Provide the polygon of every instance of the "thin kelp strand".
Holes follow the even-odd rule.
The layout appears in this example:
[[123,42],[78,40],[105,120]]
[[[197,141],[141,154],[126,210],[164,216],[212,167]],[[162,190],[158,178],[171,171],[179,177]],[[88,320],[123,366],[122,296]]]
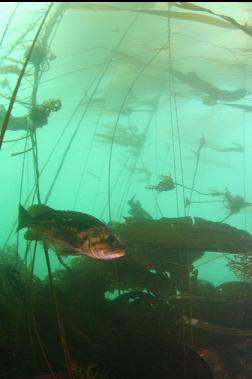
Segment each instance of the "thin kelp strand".
[[70,379],[75,379],[75,376],[73,370],[70,354],[68,345],[63,324],[59,310],[58,302],[53,284],[53,282],[51,268],[48,251],[48,248],[45,242],[43,244],[46,261],[48,272],[48,276],[49,280],[50,288],[52,294],[56,316],[57,321],[60,334],[61,342],[63,349],[66,361],[68,373]]
[[[180,137],[180,133],[178,121],[178,116],[176,99],[175,90],[175,85],[173,76],[169,75],[169,90],[170,94],[169,99],[170,104],[171,124],[172,137],[173,155],[175,181],[177,181],[177,168],[175,150],[175,131],[176,129],[178,140],[179,153],[180,163],[180,167],[182,179],[182,185],[184,185],[184,179],[182,157],[181,144]],[[167,21],[168,37],[168,48],[169,46],[168,55],[169,55],[168,68],[169,70],[173,70],[171,42],[172,36],[171,24],[171,20],[169,17]],[[183,346],[183,365],[184,369],[183,373],[184,379],[186,379],[187,375],[186,370],[187,365],[186,358],[186,352],[185,347],[186,343],[185,334],[185,328],[182,324]],[[188,252],[186,255],[188,278],[188,286],[191,287],[188,260],[189,262]],[[175,189],[176,191],[177,213],[177,217],[179,217],[179,207],[178,190],[177,185]],[[184,215],[185,213],[185,190],[183,186],[183,203]],[[181,311],[182,317],[185,315],[185,308],[186,304],[183,302]],[[191,327],[190,332],[190,341],[193,346],[193,331]],[[192,301],[189,305],[189,309],[190,317],[192,314]],[[182,288],[184,288],[184,279],[182,276],[181,280]],[[168,12],[170,12],[170,4],[168,4]],[[174,120],[175,126],[173,123]]]
[[[124,174],[124,170],[120,170],[119,174],[115,180],[112,186],[111,195],[115,192],[117,191],[117,186],[119,185],[120,181],[120,180],[123,176]],[[106,210],[108,206],[107,201],[106,199],[104,207],[100,215],[102,215],[99,217],[103,218]],[[127,163],[130,159],[130,157],[128,157],[126,161],[126,165]],[[106,190],[106,194],[107,196],[107,192]]]
[[97,121],[93,134],[89,148],[87,152],[87,155],[85,160],[83,163],[83,165],[80,177],[79,184],[78,184],[76,193],[73,205],[73,210],[75,209],[79,195],[85,174],[88,166],[89,158],[93,148],[95,140],[96,133],[99,126],[98,122]]
[[33,159],[34,166],[35,182],[35,188],[37,196],[38,201],[40,204],[41,200],[40,191],[39,181],[39,177],[38,158],[38,153],[36,136],[36,132],[34,131],[32,131],[30,136],[31,136],[32,147]]
[[[65,78],[69,76],[73,75],[77,73],[86,71],[91,70],[97,68],[104,67],[105,65],[107,71],[107,62],[106,60],[103,62],[94,64],[87,66],[82,67],[71,71],[68,71],[62,74],[53,77],[42,81],[40,85],[43,85],[56,80],[59,79]],[[158,50],[156,49],[150,49],[152,50],[148,50],[143,53],[141,53],[131,56],[131,58],[141,57],[147,55],[147,56],[152,52]],[[124,56],[120,58],[110,59],[110,64],[115,63],[117,63],[124,60]],[[27,87],[23,86],[20,90],[20,92],[25,91],[31,87]],[[113,49],[108,49],[109,48],[105,49],[109,51],[116,53]],[[166,68],[155,66],[155,68],[159,68],[163,70]],[[139,63],[135,65],[139,65],[140,63],[138,62]],[[143,63],[140,65],[144,65],[144,63]]]
[[210,9],[199,6],[192,3],[180,2],[176,3],[173,3],[178,7],[183,8],[191,11],[202,12],[208,13],[215,16],[219,17],[228,22],[232,25],[241,30],[247,34],[251,37],[252,35],[252,30],[246,25],[247,24],[243,25],[239,23],[234,19],[228,16],[216,13],[211,10]]
[[31,148],[24,150],[23,151],[11,154],[12,157],[17,156],[24,154],[27,154],[25,153],[29,152],[33,150],[32,146]]
[[[24,155],[22,162],[21,175],[20,182],[19,199],[19,203],[21,203],[22,194],[23,184],[24,177],[25,161],[25,157]],[[17,244],[16,261],[16,266],[17,266],[19,250],[19,233],[17,233]],[[27,147],[28,142],[28,138],[26,138],[25,143],[24,149],[28,148]],[[28,131],[27,134],[28,136]]]
[[[236,29],[238,25],[235,25],[226,21],[220,20],[216,17],[206,15],[196,14],[188,12],[182,12],[167,10],[157,10],[135,9],[131,8],[114,6],[105,4],[85,3],[72,2],[68,3],[70,8],[76,8],[82,10],[89,9],[97,10],[97,11],[101,10],[108,11],[119,11],[124,12],[122,11],[135,12],[141,14],[145,14],[154,16],[163,17],[170,19],[171,18],[180,19],[188,21],[197,22],[205,24],[209,24],[215,26],[223,28],[232,29]],[[181,4],[179,3],[171,3],[174,4]],[[211,13],[213,16],[214,14],[212,11]]]
[[[174,123],[173,121],[174,115],[173,117],[172,97],[171,92],[172,94],[172,86],[171,75],[169,75],[169,85],[168,83],[170,96],[169,95],[170,123],[171,133],[172,147],[173,165],[173,169],[175,181],[177,181],[177,166],[176,162],[175,143]],[[168,37],[167,35],[168,41],[168,61],[169,65],[172,65],[171,44],[171,33],[170,20],[169,18],[167,23],[168,31]],[[177,187],[175,188],[176,194],[176,201],[177,213],[177,217],[179,217],[179,206],[178,195],[178,191]]]
[[194,264],[194,268],[197,269],[198,269],[198,268],[210,263],[219,259],[224,259],[222,258],[226,256],[225,255],[224,253],[221,255],[216,256],[218,257],[211,258],[206,261],[199,264]]
[[218,334],[234,336],[248,336],[252,337],[252,330],[248,329],[239,329],[226,327],[206,322],[196,319],[193,318],[191,319],[184,317],[184,320],[183,320],[186,325],[192,325],[192,326],[211,333]]
[[[184,178],[183,161],[182,156],[181,135],[180,127],[179,122],[178,108],[177,103],[176,92],[174,76],[172,75],[169,82],[170,84],[170,89],[172,89],[173,93],[173,95],[169,97],[171,98],[173,102],[174,114],[175,126],[177,134],[178,144],[179,157],[179,161],[183,191],[182,189],[183,195],[183,204],[184,216],[186,212],[185,207],[185,197]],[[172,32],[171,27],[171,21],[172,20],[168,19],[168,32],[169,60],[168,64],[170,65],[168,67],[172,72],[173,68],[173,59],[171,45]]]
[[[112,57],[111,58],[107,63],[106,67],[105,68],[99,77],[94,79],[94,80],[91,84],[90,88],[86,91],[86,96],[92,87],[96,80],[96,83],[89,98],[85,108],[79,121],[77,124],[75,129],[70,139],[64,154],[60,163],[57,171],[50,187],[46,196],[45,200],[46,204],[51,194],[52,190],[61,171],[65,160],[69,151],[73,141],[78,132],[80,126],[85,116],[88,111],[90,105],[95,94],[111,63]],[[119,41],[119,42],[116,47],[117,50],[118,48],[130,29],[134,24],[137,18],[137,16],[136,16],[131,23],[129,27],[123,35]],[[79,104],[81,107],[82,101]]]
[[0,50],[1,52],[2,45],[7,32],[12,21],[15,15],[16,11],[19,6],[20,2],[17,2],[11,15],[8,21],[4,31],[2,37],[0,41]]
[[[83,121],[88,109],[88,105],[87,105],[80,118],[76,125],[71,137],[69,140],[59,165],[48,191],[45,197],[44,203],[46,204],[48,201],[50,197],[57,180],[62,169],[65,161],[67,157],[73,142],[79,130],[80,126]],[[92,83],[90,87],[89,87],[84,96],[85,99],[85,97],[92,86],[93,82]],[[79,103],[74,112],[77,112],[81,103]],[[67,124],[68,127],[71,121],[71,120],[71,118]]]
[[[128,195],[131,187],[130,186],[131,183],[136,170],[139,159],[143,162],[142,153],[141,149],[136,153],[134,165],[132,170],[130,170],[129,185],[128,183],[127,189],[124,196],[121,201],[121,207],[119,207],[120,212],[118,212],[118,216],[120,220],[126,203],[128,199]],[[143,135],[147,136],[152,123],[153,119],[161,94],[159,94],[156,98],[156,99],[152,105],[152,109],[151,109],[149,118],[143,133]],[[133,128],[130,124],[130,129],[133,133]]]
[[39,36],[46,20],[53,5],[53,3],[51,3],[48,8],[45,14],[37,32],[28,53],[25,61],[22,68],[19,76],[14,90],[10,101],[9,106],[4,119],[1,130],[0,137],[0,149],[1,149],[5,133],[7,129],[11,113],[20,85],[26,69],[36,43]]
[[34,247],[32,257],[31,275],[30,288],[30,304],[32,321],[35,334],[43,357],[47,367],[53,379],[57,379],[55,374],[49,361],[39,330],[35,311],[34,300],[34,273],[35,261],[37,245],[37,240],[34,245]]
[[155,202],[158,210],[161,217],[163,217],[163,214],[161,209],[157,198],[156,193],[155,194],[153,190],[152,192],[154,199]]
[[175,114],[175,123],[177,134],[178,140],[179,160],[181,175],[182,186],[183,190],[182,189],[183,195],[183,202],[184,216],[186,212],[185,209],[185,195],[184,178],[184,174],[182,154],[181,138],[181,134],[179,122],[178,109],[176,95],[174,79],[173,75],[171,79],[172,84],[172,88],[174,92],[173,99]]
[[[115,220],[119,220],[122,218],[123,214],[124,207],[127,202],[128,198],[128,195],[131,187],[132,179],[134,172],[133,170],[128,170],[127,168],[127,164],[130,160],[130,157],[128,157],[128,161],[127,159],[125,163],[124,169],[120,170],[120,177],[124,178],[123,179],[123,184],[120,184],[120,189],[122,189],[122,194],[120,202],[118,206],[118,211],[116,215],[115,213]],[[117,193],[119,192],[118,190]]]
[[127,101],[133,89],[138,81],[142,76],[144,72],[160,53],[163,49],[161,47],[151,58],[146,64],[146,65],[142,67],[131,83],[129,87],[121,104],[115,123],[112,136],[110,148],[108,166],[108,200],[109,218],[110,222],[112,220],[111,207],[111,177],[112,161],[112,157],[115,138],[116,133],[121,115]]
[[179,295],[174,295],[166,297],[163,297],[161,298],[167,301],[175,300],[174,301],[197,299],[206,301],[207,300],[217,303],[221,303],[238,304],[248,304],[252,302],[252,299],[248,299],[240,300],[224,298],[222,296],[220,297],[205,296],[190,294],[192,293],[182,293]]
[[[63,3],[60,2],[55,4],[54,14],[49,18],[44,30],[44,33],[41,39],[41,44],[44,45],[48,44],[49,37],[54,38],[55,34],[53,31],[57,30],[59,23],[62,19],[65,11],[66,9],[67,4],[63,2]],[[60,17],[60,21],[59,19]]]
[[198,150],[196,153],[196,159],[195,168],[194,170],[192,182],[190,195],[189,199],[188,216],[190,212],[190,207],[192,199],[193,192],[198,192],[196,193],[203,194],[195,190],[194,185],[195,187],[196,178],[197,176],[200,159],[201,152],[204,145],[204,142],[202,145],[202,139],[201,139]]
[[25,139],[26,141],[29,136],[29,133],[27,136],[27,132],[25,135],[17,139],[6,140],[2,142],[4,143],[8,143],[17,142]]
[[[51,291],[53,297],[55,310],[58,323],[60,336],[63,350],[66,361],[68,372],[70,379],[74,379],[74,375],[73,372],[69,353],[69,349],[67,344],[60,316],[56,297],[52,283],[52,278],[49,258],[48,254],[48,250],[46,245],[44,242],[44,250],[46,258],[47,267],[49,280]],[[40,191],[39,180],[39,174],[38,153],[37,138],[35,125],[32,125],[32,128],[30,134],[32,145],[33,158],[35,179],[35,190],[34,194],[36,193],[38,203],[41,203]],[[39,66],[36,64],[34,74],[34,81],[32,91],[31,99],[31,103],[32,107],[36,106],[37,102],[37,94],[39,81],[41,76],[41,72]]]

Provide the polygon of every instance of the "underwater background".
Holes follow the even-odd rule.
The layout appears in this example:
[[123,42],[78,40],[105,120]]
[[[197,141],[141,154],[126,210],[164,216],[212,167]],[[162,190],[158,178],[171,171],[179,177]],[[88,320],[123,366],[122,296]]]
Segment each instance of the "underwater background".
[[[0,55],[1,189],[0,276],[2,317],[0,332],[2,359],[0,371],[3,378],[169,378],[250,378],[252,373],[251,266],[252,199],[250,163],[252,158],[252,105],[251,101],[252,5],[247,2],[222,3],[128,2],[11,3],[3,2],[0,6]],[[111,227],[125,245],[125,257],[106,262],[83,256],[58,258],[52,249],[45,255],[45,244],[27,241],[23,229],[17,233],[19,203],[27,208],[40,202],[56,210],[75,211],[94,216]],[[169,219],[179,223],[183,217],[193,226],[199,218],[209,221],[204,232],[192,233],[182,224],[179,235],[166,236],[166,227],[170,228]],[[151,346],[156,346],[156,356],[149,357]],[[162,354],[172,352],[172,358],[168,362]],[[218,235],[211,231],[218,227]],[[196,327],[192,320],[200,320]],[[139,349],[144,356],[138,357]],[[127,371],[123,364],[132,368]]]

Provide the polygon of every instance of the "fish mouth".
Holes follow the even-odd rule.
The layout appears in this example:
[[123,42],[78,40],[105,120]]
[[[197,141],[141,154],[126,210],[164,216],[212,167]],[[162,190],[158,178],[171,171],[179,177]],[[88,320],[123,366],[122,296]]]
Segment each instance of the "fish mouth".
[[102,259],[108,260],[117,258],[121,257],[125,255],[125,251],[124,250],[120,248],[121,249],[117,249],[111,250],[113,249],[107,249],[103,250],[102,255]]
[[125,253],[124,249],[120,248],[116,249],[106,248],[102,249],[91,249],[90,253],[88,255],[94,258],[101,260],[112,260],[118,258],[119,258],[125,255]]

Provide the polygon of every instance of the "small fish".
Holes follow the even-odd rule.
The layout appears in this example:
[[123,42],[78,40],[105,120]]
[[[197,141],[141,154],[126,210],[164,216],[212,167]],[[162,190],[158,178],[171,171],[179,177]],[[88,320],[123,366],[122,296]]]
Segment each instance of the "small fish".
[[55,210],[45,205],[34,205],[27,210],[20,204],[19,209],[19,215],[17,231],[24,228],[28,228],[24,236],[25,240],[40,240],[44,241],[60,256],[67,256],[86,255],[93,258],[104,260],[111,260],[125,255],[123,244],[104,223],[90,215],[79,212]]

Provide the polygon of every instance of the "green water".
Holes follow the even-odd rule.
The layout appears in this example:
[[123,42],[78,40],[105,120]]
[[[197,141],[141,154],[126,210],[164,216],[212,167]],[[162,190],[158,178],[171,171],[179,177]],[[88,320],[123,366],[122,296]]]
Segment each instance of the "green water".
[[[32,265],[35,278],[43,283],[44,289],[35,288],[38,298],[37,311],[44,307],[40,291],[47,293],[44,308],[50,308],[47,264],[42,243],[38,243],[34,256],[34,242],[28,247],[24,237],[25,229],[16,234],[19,202],[27,208],[33,204],[44,203],[56,210],[72,210],[92,215],[105,223],[114,222],[123,224],[130,215],[130,198],[140,202],[142,207],[155,220],[162,218],[198,217],[215,222],[224,221],[231,226],[252,233],[251,206],[241,207],[232,214],[225,193],[242,197],[247,203],[252,202],[250,166],[251,158],[251,62],[252,40],[250,3],[193,3],[204,8],[195,8],[188,3],[61,3],[42,3],[4,3],[0,4],[0,95],[2,132],[8,108],[11,112],[1,149],[1,222],[0,247],[3,255],[2,264],[9,260],[14,268],[16,259],[20,259],[22,281],[27,282]],[[104,311],[101,299],[95,303],[92,290],[82,298],[78,292],[83,279],[84,287],[95,286],[95,275],[100,275],[106,283],[103,289],[107,299],[115,299],[124,292],[137,291],[148,292],[149,272],[160,273],[169,278],[173,275],[169,271],[146,266],[144,259],[140,265],[147,272],[134,274],[130,266],[124,278],[124,264],[110,262],[111,266],[84,256],[79,268],[75,257],[62,258],[74,270],[75,284],[53,250],[49,249],[50,266],[55,274],[54,285],[60,288],[57,298],[71,298],[70,302],[60,304],[60,313],[72,306],[96,314]],[[230,259],[240,260],[237,256],[208,248],[201,257],[188,264],[186,253],[183,264],[187,269],[188,288],[177,283],[168,297],[191,293],[190,282],[197,270],[197,279],[217,287],[224,283],[237,282],[250,284],[250,260],[237,271],[230,269]],[[94,362],[86,360],[82,367],[80,350],[85,351],[85,342],[71,337],[71,328],[66,332],[74,363],[82,369],[81,378],[116,378],[115,374],[88,373],[87,367]],[[252,329],[248,314],[249,306],[235,317],[234,326],[229,318],[232,311],[223,304],[217,316],[203,321],[239,329]],[[65,356],[62,352],[60,339],[49,348],[51,337],[45,337],[49,359],[55,360],[55,371],[66,371]],[[27,367],[16,358],[12,364],[2,363],[2,378],[36,378],[32,369],[8,371],[10,366]],[[193,344],[192,336],[185,336],[184,345],[224,352],[225,348],[217,338],[215,342],[196,336],[197,343]],[[170,324],[182,314],[199,318],[204,315],[197,313],[201,306],[196,304],[196,312],[186,302],[183,312],[180,306],[172,304],[168,318]],[[34,342],[34,364],[36,375],[49,373],[38,349],[38,342]],[[170,176],[175,184],[173,189],[160,192],[156,190],[163,176]],[[56,319],[52,312],[52,323],[39,321],[39,329],[47,328],[54,336],[58,331]],[[11,300],[13,288],[5,277],[5,266],[2,266],[2,288],[6,279],[10,289],[3,296],[3,304]],[[72,309],[68,316],[73,328],[84,327],[78,318],[84,317],[82,312],[75,317]],[[3,323],[21,307],[17,300],[3,315]],[[45,112],[42,118],[33,120],[30,113],[40,105]],[[103,346],[102,341],[120,332],[108,328],[99,342]],[[247,298],[249,292],[247,288],[235,294],[233,299]],[[44,103],[56,100],[60,109],[47,109]],[[241,378],[239,364],[230,374],[231,379]],[[10,348],[18,357],[19,349],[10,336]],[[128,313],[132,328],[128,332],[133,341],[135,322]],[[157,371],[160,378],[183,375]],[[148,234],[143,234],[143,245],[148,252]],[[147,374],[136,369],[135,373],[141,378],[148,378]],[[193,378],[186,365],[183,378]],[[87,335],[95,339],[92,327],[87,326]],[[39,50],[42,55],[37,64],[33,62]],[[14,328],[17,334],[22,321],[22,316]],[[102,322],[95,317],[94,321],[102,331]],[[200,140],[203,136],[206,142],[200,150]],[[185,207],[185,199],[190,199],[192,205]],[[157,305],[158,318],[164,316]],[[206,303],[212,310],[217,304]],[[233,361],[232,351],[226,361]],[[249,368],[243,377],[249,379]],[[188,80],[191,72],[194,76],[194,80]],[[158,250],[159,242],[157,235],[155,242]],[[105,313],[112,324],[110,313]],[[137,281],[143,275],[141,286]],[[210,194],[214,192],[219,192],[218,197]],[[27,66],[23,74],[22,69],[27,62]],[[151,332],[155,334],[156,323]],[[22,79],[17,89],[18,78]],[[171,306],[168,299],[163,302]],[[184,355],[180,351],[175,357]],[[41,24],[41,32],[36,36]]]

